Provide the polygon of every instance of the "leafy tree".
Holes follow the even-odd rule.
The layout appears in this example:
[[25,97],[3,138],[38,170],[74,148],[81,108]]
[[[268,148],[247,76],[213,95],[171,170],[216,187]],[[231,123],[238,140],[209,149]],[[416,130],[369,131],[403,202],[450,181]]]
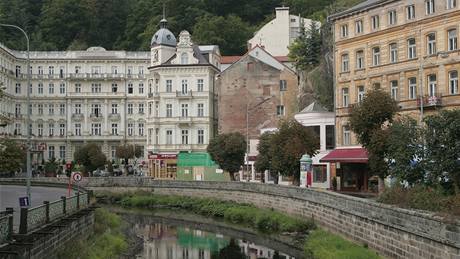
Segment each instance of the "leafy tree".
[[379,177],[379,191],[382,191],[384,187],[383,180],[388,174],[388,165],[385,161],[385,154],[388,149],[388,137],[389,135],[386,126],[393,121],[393,117],[399,109],[395,100],[393,100],[389,94],[380,89],[373,89],[368,92],[361,103],[356,105],[352,110],[350,118],[350,127],[357,137],[359,143],[368,150],[369,156],[368,161],[371,173]]
[[291,120],[281,122],[278,131],[272,136],[270,152],[271,162],[271,167],[273,171],[278,172],[282,175],[287,176],[293,176],[295,185],[300,183],[300,170],[299,161],[303,154],[308,154],[313,157],[318,152],[319,146],[319,138],[310,128],[305,127],[292,118]]
[[101,149],[97,144],[94,143],[90,143],[85,145],[78,149],[77,150],[74,154],[74,160],[78,163],[82,165],[85,172],[91,172],[99,168],[102,168],[105,164],[107,160]]
[[223,55],[239,55],[244,53],[247,49],[246,42],[251,36],[253,32],[252,27],[237,16],[231,15],[225,17],[221,16],[206,15],[200,18],[199,18],[193,29],[193,39],[196,44],[218,44]]
[[9,175],[21,169],[25,163],[26,153],[24,149],[13,140],[5,138],[1,139],[0,140],[0,176],[5,175]]
[[394,122],[389,128],[387,150],[385,157],[389,164],[389,173],[393,176],[397,177],[400,181],[404,181],[411,186],[425,182],[424,181],[424,170],[421,161],[423,158],[423,152],[422,131],[415,120],[409,117],[405,117]]
[[125,145],[118,146],[116,149],[116,157],[124,160],[125,165],[127,165],[129,160],[129,159],[142,156],[142,151],[140,146],[134,145],[129,145],[125,144]]
[[440,179],[441,183],[452,183],[456,192],[460,194],[460,110],[441,110],[438,115],[433,115],[425,118],[426,128],[424,136],[426,157],[425,162],[426,169],[432,182]]
[[300,36],[289,46],[289,58],[294,61],[295,67],[299,70],[303,70],[310,69],[318,65],[320,61],[321,51],[321,35],[319,31],[319,28],[316,22],[312,22],[308,31],[306,32],[302,24]]
[[236,242],[235,239],[232,238],[227,246],[212,254],[211,257],[213,259],[243,259],[247,258],[245,254],[241,251],[241,249]]
[[232,180],[235,180],[234,174],[239,171],[241,167],[244,162],[244,158],[246,151],[246,141],[244,137],[241,133],[237,132],[238,133],[231,133],[218,135],[218,136],[211,140],[207,148],[207,152],[210,154],[212,159],[218,163],[223,170],[228,171]]
[[45,172],[45,173],[50,174],[56,174],[57,171],[59,166],[59,162],[53,157],[52,158],[45,162],[44,168]]
[[255,162],[255,167],[257,171],[262,172],[263,172],[269,169],[270,173],[275,173],[270,169],[272,168],[271,164],[272,158],[271,148],[271,144],[274,134],[275,133],[267,132],[261,135],[259,139],[259,143],[257,147],[259,153]]

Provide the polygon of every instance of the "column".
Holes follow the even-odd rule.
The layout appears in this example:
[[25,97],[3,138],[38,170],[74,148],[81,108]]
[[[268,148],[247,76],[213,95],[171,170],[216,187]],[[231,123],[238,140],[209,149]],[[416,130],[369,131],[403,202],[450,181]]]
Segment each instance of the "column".
[[321,124],[320,127],[320,151],[325,151],[326,149],[326,126],[325,124]]

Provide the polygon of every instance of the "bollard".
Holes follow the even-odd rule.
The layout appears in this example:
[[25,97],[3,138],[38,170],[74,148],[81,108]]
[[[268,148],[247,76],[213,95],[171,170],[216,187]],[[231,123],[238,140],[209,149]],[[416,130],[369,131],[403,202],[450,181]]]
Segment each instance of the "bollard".
[[28,212],[28,208],[21,208],[20,213],[20,221],[19,234],[27,234],[27,230],[28,226],[27,224]]
[[8,231],[8,235],[7,239],[11,239],[13,232],[13,217],[14,209],[10,207],[8,207],[7,209],[6,207],[6,212],[8,216],[9,214],[8,223],[9,227]]
[[80,208],[80,194],[81,193],[77,192],[77,210],[81,209]]
[[45,207],[46,223],[49,223],[50,222],[49,211],[49,201],[45,201],[42,203],[46,206]]
[[63,215],[67,214],[66,213],[66,196],[61,196],[61,198],[63,205]]

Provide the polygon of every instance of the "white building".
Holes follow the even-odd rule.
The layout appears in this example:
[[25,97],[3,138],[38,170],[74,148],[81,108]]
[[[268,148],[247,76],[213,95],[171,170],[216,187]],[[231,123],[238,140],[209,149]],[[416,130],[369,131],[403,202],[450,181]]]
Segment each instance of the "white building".
[[331,187],[330,178],[330,163],[323,163],[319,161],[335,148],[335,113],[329,112],[324,108],[314,102],[308,106],[299,113],[295,115],[295,119],[304,126],[312,129],[320,138],[320,146],[319,153],[312,158],[313,177],[312,186],[314,188],[322,188],[327,189]]
[[273,56],[287,56],[289,52],[288,47],[300,34],[302,24],[308,30],[313,20],[303,18],[295,15],[290,15],[289,11],[289,7],[278,7],[275,9],[276,17],[266,24],[259,30],[255,34],[248,42],[248,48],[251,49],[257,45],[261,46]]

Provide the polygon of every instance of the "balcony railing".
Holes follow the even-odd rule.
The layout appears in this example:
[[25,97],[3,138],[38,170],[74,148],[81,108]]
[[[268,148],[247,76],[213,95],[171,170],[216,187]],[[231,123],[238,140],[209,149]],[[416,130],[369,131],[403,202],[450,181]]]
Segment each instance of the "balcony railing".
[[77,120],[82,120],[84,117],[84,115],[80,113],[78,114],[74,113],[73,115],[72,113],[72,119]]
[[120,114],[116,113],[117,114],[113,113],[111,114],[109,114],[109,119],[112,120],[120,120],[121,116]]
[[437,93],[433,95],[429,95],[421,97],[419,96],[417,99],[417,106],[420,107],[422,103],[422,99],[423,101],[423,107],[435,107],[442,106],[442,95]]
[[188,98],[193,96],[192,93],[191,89],[190,91],[176,91],[176,97],[183,97]]

